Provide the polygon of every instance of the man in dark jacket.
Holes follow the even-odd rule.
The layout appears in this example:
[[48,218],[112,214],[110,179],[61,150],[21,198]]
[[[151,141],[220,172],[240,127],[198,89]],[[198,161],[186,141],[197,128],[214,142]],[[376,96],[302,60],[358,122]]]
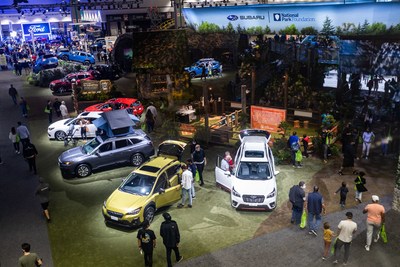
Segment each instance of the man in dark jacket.
[[306,199],[305,196],[305,192],[304,190],[306,186],[304,181],[300,181],[298,185],[295,185],[290,189],[289,194],[289,199],[292,204],[292,212],[291,223],[298,225],[300,224],[304,206],[304,203]]
[[38,154],[38,153],[35,146],[31,143],[28,140],[27,143],[23,148],[23,156],[27,161],[29,165],[29,171],[31,171],[33,170],[35,175],[37,174],[36,161],[36,157]]
[[47,222],[51,222],[50,217],[48,209],[49,203],[49,195],[50,187],[48,183],[47,184],[41,176],[39,179],[39,184],[37,188],[36,189],[35,194],[38,198],[41,204],[43,210],[43,214],[44,214],[47,220]]
[[172,219],[169,213],[163,213],[163,216],[165,220],[161,225],[160,228],[160,235],[162,236],[163,240],[163,244],[164,244],[166,248],[167,260],[168,267],[172,267],[171,258],[171,254],[172,250],[174,250],[176,258],[177,263],[178,262],[182,261],[183,257],[183,256],[180,255],[179,250],[180,236],[179,229],[177,223],[173,220]]

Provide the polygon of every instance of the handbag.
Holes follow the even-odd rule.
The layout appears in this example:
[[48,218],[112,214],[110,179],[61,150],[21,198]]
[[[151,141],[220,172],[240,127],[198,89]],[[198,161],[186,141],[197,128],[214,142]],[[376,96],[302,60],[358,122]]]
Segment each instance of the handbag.
[[302,152],[299,150],[297,150],[295,156],[295,161],[300,162],[302,161],[303,155],[302,157]]
[[380,230],[380,235],[382,239],[383,243],[387,244],[386,243],[388,242],[387,237],[385,226],[385,224],[383,223]]
[[200,176],[198,170],[196,170],[195,181],[198,182],[200,181]]
[[334,255],[336,242],[337,242],[337,238],[335,238],[335,239],[331,246],[331,254]]
[[307,223],[307,213],[304,209],[301,217],[301,219],[300,228],[304,229],[306,227]]

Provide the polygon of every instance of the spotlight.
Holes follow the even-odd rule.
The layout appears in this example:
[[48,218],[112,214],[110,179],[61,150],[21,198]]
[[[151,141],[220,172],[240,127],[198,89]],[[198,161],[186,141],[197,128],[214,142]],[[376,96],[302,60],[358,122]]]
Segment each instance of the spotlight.
[[21,13],[22,17],[25,13],[25,11],[22,11]]
[[47,10],[43,10],[42,14],[44,14],[42,15],[46,14]]
[[190,3],[189,6],[191,8],[193,8],[192,3]]
[[36,13],[35,9],[32,13],[32,16],[36,14]]
[[140,8],[139,2],[137,5],[137,8]]

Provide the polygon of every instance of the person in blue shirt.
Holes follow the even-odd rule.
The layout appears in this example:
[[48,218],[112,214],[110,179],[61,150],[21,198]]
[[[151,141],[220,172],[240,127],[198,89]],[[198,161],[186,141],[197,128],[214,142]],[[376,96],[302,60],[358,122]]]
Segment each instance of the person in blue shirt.
[[[309,234],[317,236],[317,232],[321,223],[322,220],[321,213],[325,214],[326,213],[325,206],[323,202],[323,198],[322,195],[317,191],[319,191],[319,187],[315,185],[313,188],[313,192],[308,194],[307,201],[307,208],[308,214],[307,219],[307,223],[309,227]],[[315,218],[315,223],[314,221]]]
[[291,153],[291,156],[293,167],[301,167],[300,164],[297,164],[296,159],[296,153],[300,148],[300,143],[298,135],[297,137],[297,132],[294,131],[290,137],[289,137],[288,141],[288,145],[290,149]]

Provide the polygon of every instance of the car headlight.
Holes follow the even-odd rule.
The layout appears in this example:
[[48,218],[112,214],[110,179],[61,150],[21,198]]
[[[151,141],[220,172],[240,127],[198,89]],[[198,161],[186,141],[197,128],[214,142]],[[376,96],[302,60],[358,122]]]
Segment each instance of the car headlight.
[[125,214],[128,215],[135,215],[139,213],[141,209],[141,206],[140,208],[128,210],[129,211]]
[[241,196],[233,187],[232,189],[232,194],[237,197],[241,197]]
[[74,163],[71,161],[66,161],[61,163],[64,165],[68,165],[66,166],[71,165]]
[[48,131],[50,131],[54,130],[55,127],[50,127],[49,126]]
[[275,196],[276,194],[276,192],[275,187],[272,192],[267,195],[267,198],[271,198]]
[[106,199],[103,203],[103,206],[106,210],[106,204],[107,200]]

